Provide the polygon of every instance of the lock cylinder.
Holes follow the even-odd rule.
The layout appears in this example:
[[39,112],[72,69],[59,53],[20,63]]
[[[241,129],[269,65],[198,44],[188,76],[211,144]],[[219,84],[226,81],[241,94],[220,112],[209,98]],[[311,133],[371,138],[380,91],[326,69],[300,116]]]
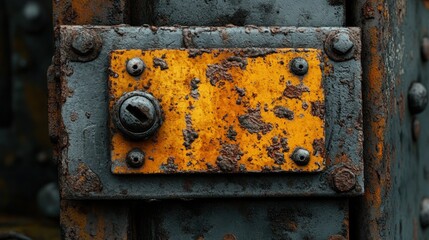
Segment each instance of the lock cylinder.
[[120,132],[127,137],[133,140],[144,140],[150,138],[158,130],[162,123],[162,114],[159,102],[149,93],[141,91],[134,91],[129,93],[125,93],[116,103],[114,107],[113,117],[114,123]]

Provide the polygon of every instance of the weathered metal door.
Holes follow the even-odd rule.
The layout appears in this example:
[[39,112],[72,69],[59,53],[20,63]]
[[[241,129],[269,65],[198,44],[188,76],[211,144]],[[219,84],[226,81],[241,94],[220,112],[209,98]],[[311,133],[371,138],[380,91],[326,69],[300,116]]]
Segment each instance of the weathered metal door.
[[[375,239],[407,238],[411,233],[424,240],[423,231],[403,221],[403,214],[418,214],[419,206],[387,220],[387,210],[400,205],[394,202],[404,194],[393,190],[391,184],[410,184],[401,178],[397,161],[406,152],[418,153],[417,146],[427,139],[418,140],[419,123],[416,114],[424,110],[427,100],[424,77],[427,72],[421,60],[420,49],[416,46],[417,36],[403,34],[406,24],[419,26],[410,8],[421,11],[417,16],[428,19],[429,11],[419,2],[371,1],[350,3],[329,0],[317,1],[191,1],[69,1],[54,2],[56,51],[50,73],[50,128],[60,162],[61,214],[63,237],[67,239]],[[414,149],[402,150],[391,145],[395,140],[404,149],[404,137],[410,134],[412,125],[415,139],[407,142]],[[410,114],[405,111],[409,84],[416,81],[409,91]],[[396,137],[400,128],[408,129]],[[420,198],[426,193],[414,191]]]

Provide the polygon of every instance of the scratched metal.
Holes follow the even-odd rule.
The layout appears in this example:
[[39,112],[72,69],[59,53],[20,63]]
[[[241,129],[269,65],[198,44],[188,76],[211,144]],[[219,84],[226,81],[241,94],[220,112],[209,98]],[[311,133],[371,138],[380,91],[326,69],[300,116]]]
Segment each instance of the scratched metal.
[[[358,41],[356,55],[349,61],[337,62],[330,60],[323,54],[326,64],[323,69],[325,94],[326,170],[320,173],[296,173],[292,174],[262,173],[255,175],[232,174],[228,175],[222,174],[213,176],[200,174],[188,175],[115,176],[110,172],[109,110],[108,81],[109,55],[111,51],[119,49],[139,49],[220,48],[312,48],[324,51],[324,42],[329,32],[343,30],[359,39],[360,32],[358,28],[234,27],[196,27],[192,28],[168,27],[162,28],[117,26],[113,27],[97,27],[61,26],[58,30],[58,45],[60,50],[54,58],[59,77],[55,88],[51,88],[57,98],[57,110],[51,112],[52,121],[57,123],[56,128],[52,129],[52,135],[58,139],[56,147],[61,157],[60,163],[62,194],[63,198],[163,198],[220,196],[225,197],[242,196],[355,195],[363,193],[362,120],[360,46]],[[98,57],[92,61],[83,63],[70,61],[68,57],[69,40],[72,35],[81,32],[82,28],[91,28],[99,34],[104,44]],[[329,173],[341,166],[346,166],[356,174],[356,187],[345,193],[338,193],[333,190]]]
[[[124,93],[140,90],[150,93],[159,100],[163,114],[163,123],[159,130],[150,139],[143,141],[130,140],[115,128],[112,120],[112,136],[111,140],[112,172],[117,174],[136,173],[150,174],[155,173],[208,172],[309,172],[323,171],[325,167],[324,154],[324,97],[322,73],[321,51],[313,49],[253,49],[170,50],[166,49],[154,50],[117,50],[110,54],[110,71],[109,80],[110,110],[113,115],[116,103]],[[126,161],[127,153],[136,147],[146,153],[146,161],[140,168],[128,167]],[[138,57],[147,65],[142,75],[136,77],[129,74],[126,70],[127,60]],[[305,58],[309,66],[308,72],[301,77],[291,72],[290,65],[295,58]],[[295,149],[304,148],[310,152],[311,156],[308,164],[301,166],[295,163],[291,157]]]

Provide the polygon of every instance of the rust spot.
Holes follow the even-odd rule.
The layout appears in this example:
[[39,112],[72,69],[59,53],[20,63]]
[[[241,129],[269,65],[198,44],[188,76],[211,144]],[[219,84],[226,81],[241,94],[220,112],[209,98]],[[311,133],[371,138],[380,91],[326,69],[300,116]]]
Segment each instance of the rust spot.
[[340,235],[333,235],[329,237],[328,240],[346,240],[346,238],[344,236]]
[[258,108],[254,109],[251,108],[247,109],[247,113],[238,117],[239,122],[241,127],[245,129],[250,133],[260,133],[265,134],[271,131],[273,127],[271,123],[265,123],[262,119],[261,114],[259,106]]
[[176,172],[178,168],[177,164],[175,164],[175,158],[173,157],[168,157],[166,165],[164,162],[160,167],[160,169],[165,172],[168,173],[174,173]]
[[203,55],[205,53],[210,53],[212,52],[208,49],[191,49],[187,52],[189,53],[188,57],[191,58],[195,58],[195,57]]
[[276,53],[276,51],[275,49],[267,48],[249,48],[244,50],[242,55],[245,57],[255,58],[258,57],[263,57],[273,53]]
[[72,191],[87,194],[95,192],[101,192],[102,188],[102,184],[98,175],[93,172],[86,164],[82,163],[80,163],[77,169],[77,172],[68,179],[69,186],[70,186]]
[[320,138],[322,139],[315,139],[312,144],[313,148],[313,155],[316,156],[321,155],[319,156],[325,157],[325,146],[324,139]]
[[155,68],[159,67],[161,70],[165,70],[169,68],[168,65],[164,59],[160,58],[154,58],[153,60],[153,64]]
[[289,120],[293,120],[294,118],[294,112],[287,108],[282,106],[275,106],[273,111],[276,116],[276,117],[280,118],[284,118]]
[[199,95],[200,96],[198,89],[198,86],[200,83],[201,82],[200,79],[196,78],[193,78],[191,81],[190,85],[191,87],[191,94],[190,92],[191,97],[195,99],[199,99]]
[[280,165],[284,164],[285,161],[284,156],[284,152],[288,152],[290,150],[288,146],[287,138],[280,138],[280,140],[277,136],[272,138],[272,145],[268,146],[266,150],[267,150],[267,154],[270,158],[274,159],[275,163],[276,164]]
[[288,84],[286,88],[283,93],[284,96],[290,98],[294,98],[301,99],[302,93],[305,92],[309,92],[309,88],[301,84],[296,86]]
[[[211,85],[215,86],[218,82],[223,80],[233,82],[232,75],[227,71],[233,67],[238,67],[242,69],[245,69],[247,65],[247,60],[243,58],[235,56],[232,56],[225,60],[220,64],[208,64],[206,72],[206,76],[209,80],[211,84]],[[221,82],[220,85],[224,85]]]
[[185,129],[182,131],[184,139],[184,141],[183,145],[184,145],[186,149],[191,149],[191,146],[194,141],[198,138],[198,133],[192,126],[192,122],[191,115],[187,114],[186,113],[185,119],[186,125],[186,129]]
[[236,141],[237,132],[234,130],[233,126],[229,126],[227,133],[227,137],[231,140]]
[[323,103],[319,101],[314,101],[316,102],[311,102],[311,114],[314,116],[316,116],[323,120],[324,119],[325,111],[325,107],[324,103]]
[[70,116],[70,120],[73,122],[75,122],[78,118],[78,113],[74,112],[72,112]]
[[235,235],[229,233],[225,235],[224,234],[223,240],[236,240],[237,238],[236,239]]
[[362,8],[362,13],[364,18],[367,19],[373,19],[375,15],[375,10],[371,3],[372,2],[366,2]]
[[241,158],[243,154],[240,149],[238,144],[233,144],[221,143],[222,149],[220,150],[220,154],[217,158],[217,159],[216,163],[220,170],[226,172],[230,172],[235,171],[239,168],[237,163]]

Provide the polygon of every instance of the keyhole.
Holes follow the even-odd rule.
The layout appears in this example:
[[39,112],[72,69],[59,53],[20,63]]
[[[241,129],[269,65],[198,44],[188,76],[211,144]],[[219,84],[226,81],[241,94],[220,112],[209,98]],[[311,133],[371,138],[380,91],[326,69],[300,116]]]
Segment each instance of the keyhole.
[[148,119],[147,115],[145,114],[137,107],[129,104],[128,106],[127,104],[126,110],[128,111],[135,117],[140,121],[143,123],[147,121]]

